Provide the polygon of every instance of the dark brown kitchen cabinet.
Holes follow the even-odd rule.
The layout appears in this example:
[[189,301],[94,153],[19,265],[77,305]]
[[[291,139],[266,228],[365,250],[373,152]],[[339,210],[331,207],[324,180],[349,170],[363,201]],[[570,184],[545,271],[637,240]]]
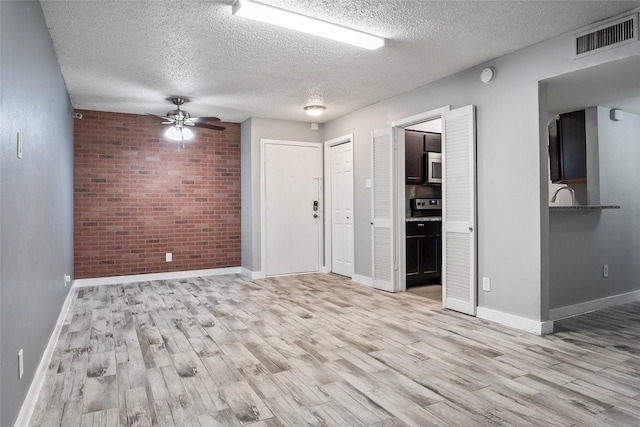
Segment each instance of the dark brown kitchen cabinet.
[[567,182],[584,182],[587,177],[587,159],[585,110],[581,110],[569,113],[561,114],[549,123],[549,144],[550,166],[550,177],[552,182],[566,183]]
[[425,151],[430,152],[436,152],[441,153],[441,134],[428,132],[425,135]]
[[406,184],[415,184],[422,185],[427,183],[426,157],[428,152],[441,152],[441,134],[428,132],[412,131],[405,131],[405,166]]
[[425,180],[424,161],[424,133],[412,131],[405,131],[405,166],[406,184],[423,184]]
[[440,283],[442,250],[441,249],[441,234],[440,236],[441,224],[439,221],[407,222],[406,241],[406,287]]

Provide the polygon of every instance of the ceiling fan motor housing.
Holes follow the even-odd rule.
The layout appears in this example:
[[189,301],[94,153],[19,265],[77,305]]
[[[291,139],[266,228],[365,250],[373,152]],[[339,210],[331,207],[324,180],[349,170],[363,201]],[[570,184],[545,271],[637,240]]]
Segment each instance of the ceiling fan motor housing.
[[183,121],[188,119],[190,118],[190,114],[186,111],[182,110],[178,108],[179,109],[169,111],[166,116],[167,117],[173,120],[179,121]]

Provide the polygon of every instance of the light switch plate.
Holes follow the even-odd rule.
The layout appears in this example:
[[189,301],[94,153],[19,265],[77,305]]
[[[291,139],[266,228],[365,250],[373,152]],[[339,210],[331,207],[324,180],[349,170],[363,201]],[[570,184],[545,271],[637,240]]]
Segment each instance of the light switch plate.
[[483,277],[482,280],[483,287],[483,291],[490,292],[491,290],[491,282],[489,277]]

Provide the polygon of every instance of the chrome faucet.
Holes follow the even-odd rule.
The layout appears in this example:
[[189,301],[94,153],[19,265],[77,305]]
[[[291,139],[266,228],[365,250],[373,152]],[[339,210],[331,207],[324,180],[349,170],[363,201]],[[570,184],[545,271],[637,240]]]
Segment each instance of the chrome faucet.
[[557,189],[553,195],[550,201],[551,203],[555,202],[558,194],[561,190],[565,190],[565,189],[571,192],[572,199],[572,203],[571,206],[576,206],[575,191],[566,184]]

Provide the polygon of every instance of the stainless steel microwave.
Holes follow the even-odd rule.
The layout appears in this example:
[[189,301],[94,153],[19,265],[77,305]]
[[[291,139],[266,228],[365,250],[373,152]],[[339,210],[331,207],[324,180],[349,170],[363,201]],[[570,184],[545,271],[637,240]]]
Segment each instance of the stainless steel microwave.
[[426,174],[427,174],[425,182],[429,184],[435,184],[442,183],[442,154],[435,152],[428,152],[427,157]]

